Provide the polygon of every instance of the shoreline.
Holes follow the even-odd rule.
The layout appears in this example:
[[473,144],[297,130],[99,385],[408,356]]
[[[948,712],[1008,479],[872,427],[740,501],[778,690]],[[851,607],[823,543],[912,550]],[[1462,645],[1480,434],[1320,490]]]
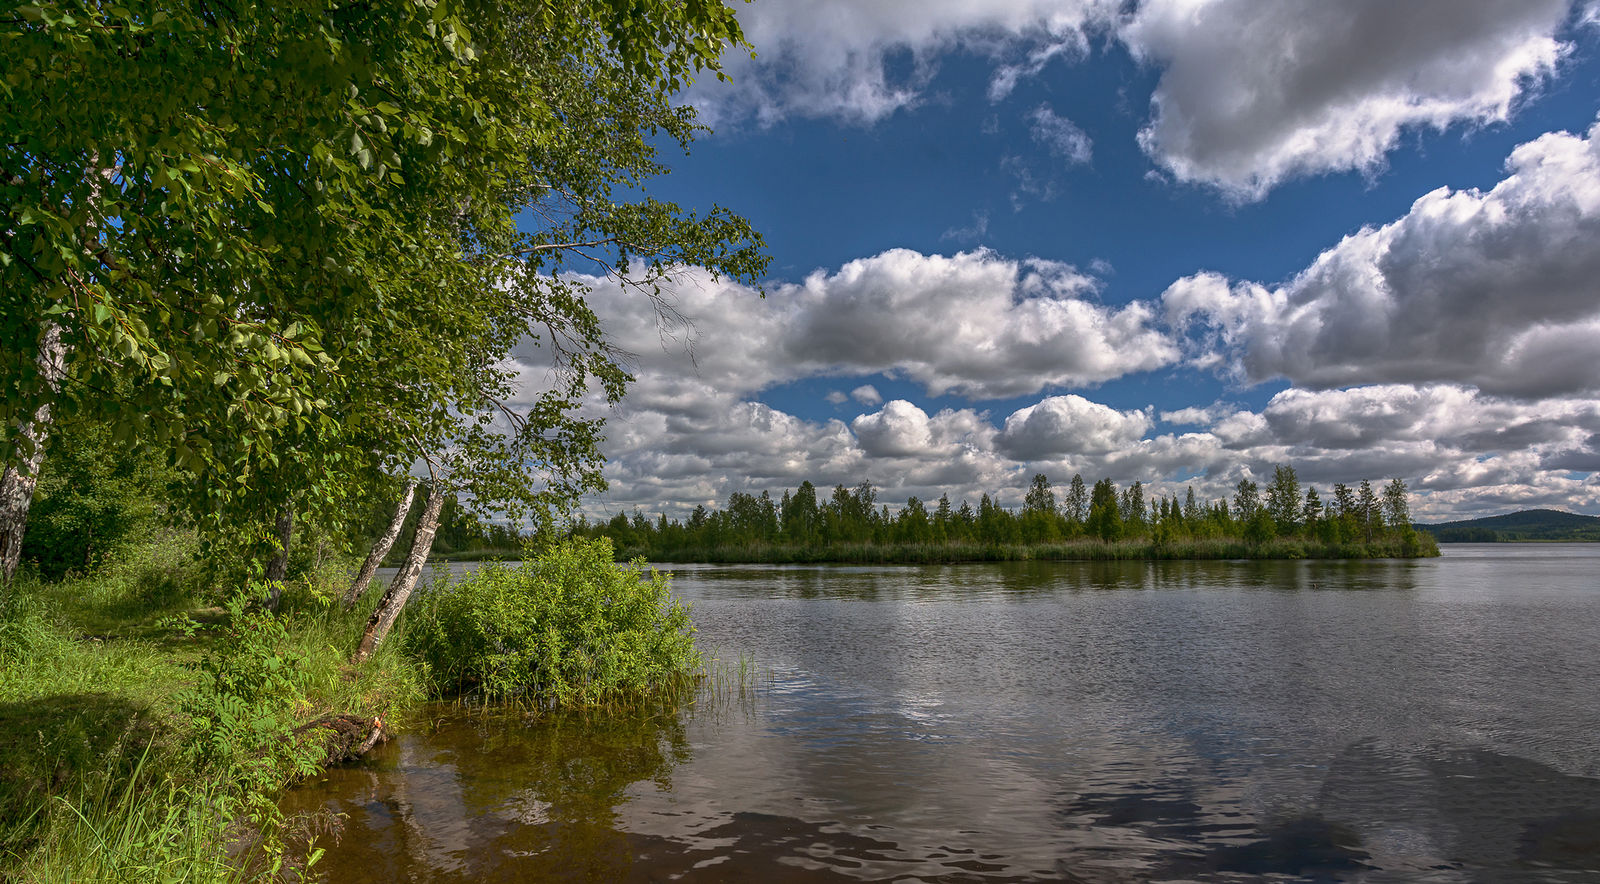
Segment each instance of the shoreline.
[[1441,555],[1437,544],[1420,536],[1412,543],[1389,537],[1369,544],[1331,544],[1283,539],[1254,544],[1238,539],[1189,540],[1159,544],[1149,541],[1123,541],[1109,543],[1093,540],[1046,544],[837,544],[824,546],[760,544],[662,549],[618,545],[618,561],[642,558],[654,563],[759,564],[952,564],[1025,561],[1082,561],[1351,560],[1432,558]]

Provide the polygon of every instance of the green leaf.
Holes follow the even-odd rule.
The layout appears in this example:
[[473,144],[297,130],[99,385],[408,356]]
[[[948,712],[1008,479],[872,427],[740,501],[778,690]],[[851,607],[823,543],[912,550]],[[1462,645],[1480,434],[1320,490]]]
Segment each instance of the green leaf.
[[[637,211],[611,194],[662,172],[655,145],[693,138],[693,117],[675,110],[672,83],[739,41],[733,13],[719,0],[471,6],[427,0],[421,4],[361,4],[233,4],[219,26],[189,5],[115,6],[29,3],[17,8],[22,49],[0,52],[0,94],[23,123],[24,149],[51,173],[3,183],[7,216],[0,223],[0,273],[16,278],[26,260],[46,297],[22,298],[6,320],[29,329],[51,316],[70,329],[77,362],[61,395],[61,413],[128,424],[119,407],[145,419],[126,442],[160,453],[188,474],[174,508],[200,523],[217,559],[254,556],[254,525],[289,493],[320,502],[329,522],[361,510],[378,476],[425,453],[452,452],[444,480],[483,489],[482,504],[553,511],[600,482],[597,425],[576,416],[578,395],[554,396],[529,411],[525,438],[499,436],[485,416],[515,391],[501,367],[511,344],[543,326],[573,345],[572,390],[596,380],[614,401],[627,384],[578,285],[550,274],[553,263],[499,258],[520,237],[512,207],[549,199],[563,237],[639,243],[660,262],[628,264],[635,277],[672,264],[697,264],[740,279],[757,279],[765,266],[758,235],[731,214],[705,220],[667,206]],[[62,194],[91,177],[94,145],[114,145],[129,189],[108,188],[97,207]],[[118,234],[102,240],[115,268],[84,279],[83,225],[100,216],[117,218]],[[6,365],[32,364],[32,336],[3,338]],[[5,398],[20,403],[40,393],[39,381],[15,371]],[[72,29],[38,25],[83,10]],[[302,413],[314,405],[315,419],[283,421],[284,405]],[[289,344],[262,335],[293,318],[285,332]],[[467,27],[503,15],[507,27]],[[76,219],[42,208],[70,204]],[[128,27],[122,34],[99,30],[107,21]]]

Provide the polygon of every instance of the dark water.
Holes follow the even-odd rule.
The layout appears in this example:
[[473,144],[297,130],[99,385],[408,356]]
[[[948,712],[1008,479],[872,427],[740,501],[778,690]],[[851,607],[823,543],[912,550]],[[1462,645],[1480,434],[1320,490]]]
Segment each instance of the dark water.
[[346,816],[320,867],[330,881],[1006,881],[1600,881],[1600,545],[1448,546],[1443,559],[1413,562],[1037,564],[925,567],[680,567],[675,589],[691,602],[703,645],[753,657],[766,672],[755,695],[711,697],[653,714],[528,719],[437,710],[432,726],[394,740],[365,765],[336,771],[290,795],[289,809],[329,808]]

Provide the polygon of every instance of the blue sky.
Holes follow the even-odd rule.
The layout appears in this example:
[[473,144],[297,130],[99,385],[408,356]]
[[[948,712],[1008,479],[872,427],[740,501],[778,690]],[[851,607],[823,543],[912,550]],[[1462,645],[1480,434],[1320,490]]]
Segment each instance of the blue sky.
[[713,128],[650,191],[689,207],[729,206],[764,232],[773,260],[765,299],[689,268],[670,297],[692,326],[663,330],[650,308],[600,278],[593,299],[614,338],[636,353],[637,385],[609,426],[609,493],[590,501],[590,513],[682,511],[742,491],[872,480],[885,501],[991,492],[1014,504],[1035,471],[1063,484],[1075,473],[1215,496],[1286,461],[1314,484],[1405,478],[1422,518],[1464,517],[1541,505],[1600,513],[1600,129],[1600,6],[1563,0],[1359,0],[1331,5],[1310,0],[973,0],[757,0],[738,9],[758,58],[729,58],[730,83],[703,82],[685,95]]

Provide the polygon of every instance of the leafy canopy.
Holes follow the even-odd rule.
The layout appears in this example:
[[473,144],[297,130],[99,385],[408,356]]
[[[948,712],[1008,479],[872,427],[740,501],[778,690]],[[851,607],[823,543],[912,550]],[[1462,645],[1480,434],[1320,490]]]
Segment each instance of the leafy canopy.
[[[671,106],[671,96],[743,38],[731,10],[718,0],[339,3],[311,0],[229,5],[171,0],[130,7],[67,1],[21,5],[0,21],[0,128],[0,347],[0,451],[14,464],[26,442],[19,428],[40,404],[108,423],[118,442],[154,446],[192,476],[183,503],[222,536],[250,514],[274,510],[293,488],[296,508],[334,518],[373,477],[429,457],[445,481],[483,508],[549,510],[598,485],[598,417],[579,411],[590,396],[615,402],[629,380],[569,268],[601,269],[650,297],[684,263],[753,280],[766,268],[758,234],[721,207],[699,216],[643,195],[648,179],[663,172],[656,144],[686,145],[698,129],[691,109]],[[68,375],[57,391],[40,376],[33,352],[49,323],[61,328]],[[534,394],[524,393],[527,368],[552,379]]]

